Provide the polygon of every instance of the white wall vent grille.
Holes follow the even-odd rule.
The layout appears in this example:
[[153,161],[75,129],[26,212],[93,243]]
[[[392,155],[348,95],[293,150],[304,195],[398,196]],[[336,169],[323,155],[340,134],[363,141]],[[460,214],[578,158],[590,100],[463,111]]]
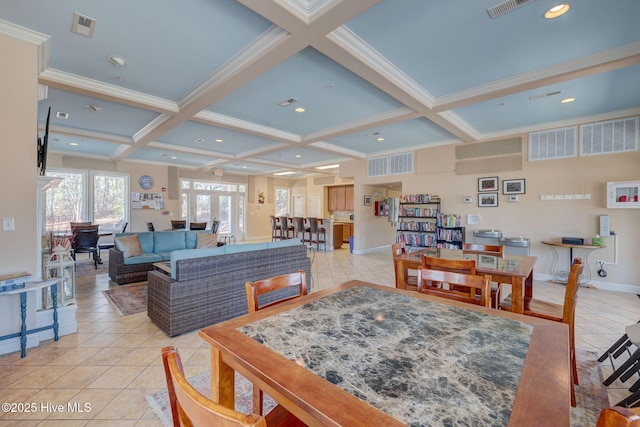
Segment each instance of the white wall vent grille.
[[570,127],[568,128],[558,129],[550,131],[537,132],[529,134],[529,161],[545,160],[552,159],[572,157],[577,157],[577,148],[576,127]]
[[413,173],[414,167],[413,156],[413,152],[406,153],[402,153],[389,156],[390,170],[390,175],[406,174]]
[[488,9],[488,13],[492,19],[501,16],[534,0],[508,0],[503,2]]
[[633,118],[608,121],[583,125],[580,127],[581,135],[580,154],[585,156],[590,155],[608,154],[638,150],[638,117]]
[[368,177],[384,176],[388,175],[388,157],[377,157],[368,159]]

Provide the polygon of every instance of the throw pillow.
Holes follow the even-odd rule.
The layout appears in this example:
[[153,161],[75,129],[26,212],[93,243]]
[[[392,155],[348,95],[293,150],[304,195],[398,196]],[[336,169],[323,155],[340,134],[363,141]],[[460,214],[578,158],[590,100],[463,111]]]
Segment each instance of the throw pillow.
[[214,248],[218,246],[217,241],[218,237],[216,233],[199,233],[197,236],[197,249],[202,248]]
[[127,236],[121,237],[116,238],[114,242],[117,249],[123,252],[124,259],[125,258],[144,255],[144,253],[141,247],[138,235],[136,234]]

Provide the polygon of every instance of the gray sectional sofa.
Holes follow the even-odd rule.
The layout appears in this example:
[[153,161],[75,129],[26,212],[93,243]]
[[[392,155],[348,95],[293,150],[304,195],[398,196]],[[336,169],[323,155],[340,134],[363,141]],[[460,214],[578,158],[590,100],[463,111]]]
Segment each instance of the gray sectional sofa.
[[[311,291],[310,260],[307,255],[307,249],[298,238],[283,241],[249,244],[236,244],[213,248],[175,251],[170,254],[171,272],[152,271],[148,272],[148,315],[152,321],[170,336],[174,336],[233,318],[247,313],[245,286],[246,282],[304,270],[307,275],[307,290]],[[293,290],[284,290],[277,298],[287,295]]]
[[116,247],[109,249],[109,276],[111,280],[120,285],[135,282],[147,280],[147,272],[153,270],[153,264],[158,262],[169,261],[172,251],[195,249],[197,244],[197,234],[202,233],[211,233],[211,231],[193,231],[183,230],[181,231],[164,231],[132,233],[119,233],[114,236],[117,238],[137,234],[139,239],[143,255],[125,258],[123,252]]

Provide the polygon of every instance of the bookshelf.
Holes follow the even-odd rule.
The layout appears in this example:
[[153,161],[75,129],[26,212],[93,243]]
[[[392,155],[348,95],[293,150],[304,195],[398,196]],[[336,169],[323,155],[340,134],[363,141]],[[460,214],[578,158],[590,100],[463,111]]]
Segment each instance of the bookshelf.
[[420,194],[413,194],[409,195],[402,195],[400,198],[396,242],[404,242],[406,247],[418,249],[424,247],[437,247],[437,221],[440,210],[440,199],[438,195]]
[[461,215],[438,213],[436,224],[436,233],[437,247],[442,248],[462,249],[465,238],[465,228],[461,226]]

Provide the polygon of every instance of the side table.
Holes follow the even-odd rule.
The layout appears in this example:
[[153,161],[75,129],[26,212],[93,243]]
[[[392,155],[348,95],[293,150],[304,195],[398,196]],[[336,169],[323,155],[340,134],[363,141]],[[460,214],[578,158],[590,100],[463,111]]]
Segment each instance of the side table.
[[[0,341],[13,338],[20,337],[21,351],[21,358],[26,358],[26,353],[27,335],[40,332],[49,329],[53,329],[55,342],[59,340],[58,329],[57,294],[57,285],[64,279],[60,278],[56,278],[37,282],[28,282],[23,288],[0,292],[0,296],[20,294],[21,328],[20,332],[10,334],[0,337]],[[46,287],[51,287],[52,300],[53,306],[53,324],[35,329],[28,330],[26,324],[27,292],[31,292],[39,290]]]
[[580,284],[587,284],[591,279],[591,271],[589,266],[588,257],[593,250],[605,248],[607,246],[601,245],[602,246],[584,245],[568,244],[556,241],[542,241],[543,244],[550,246],[553,251],[554,261],[553,260],[552,273],[554,279],[560,282],[566,283],[569,272],[568,270],[559,270],[558,267],[559,256],[556,247],[568,248],[570,253],[569,264],[569,269],[573,259],[573,249],[582,249],[585,251],[584,256],[584,263],[586,267],[586,274],[581,275],[580,280]]

